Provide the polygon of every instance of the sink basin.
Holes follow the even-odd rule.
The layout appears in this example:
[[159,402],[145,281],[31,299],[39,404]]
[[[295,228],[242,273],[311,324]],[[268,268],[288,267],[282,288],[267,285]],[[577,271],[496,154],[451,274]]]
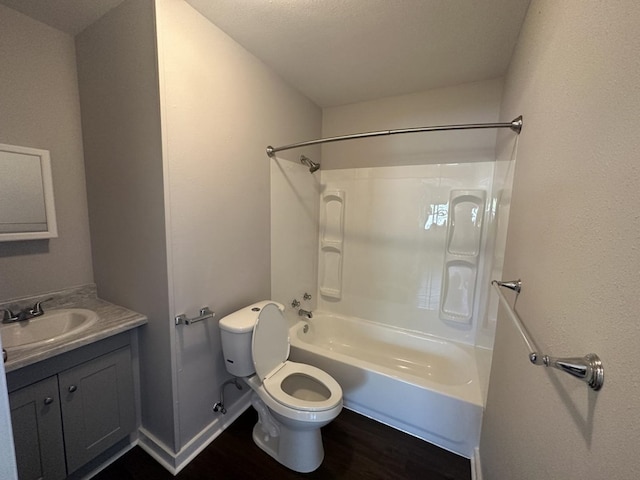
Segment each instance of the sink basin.
[[64,309],[52,310],[41,316],[23,321],[0,325],[0,332],[3,348],[10,350],[16,350],[28,347],[33,347],[55,342],[64,338],[72,336],[85,330],[96,323],[98,319],[97,314],[91,310],[76,308],[72,309]]

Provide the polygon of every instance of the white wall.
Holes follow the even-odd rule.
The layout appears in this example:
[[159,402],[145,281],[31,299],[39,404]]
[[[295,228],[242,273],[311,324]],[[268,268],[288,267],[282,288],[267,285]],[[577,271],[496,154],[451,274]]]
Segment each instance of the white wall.
[[152,0],[128,0],[107,14],[76,37],[85,157],[95,277],[100,297],[148,315],[148,324],[140,329],[140,350],[142,426],[171,449],[175,444],[174,393],[171,351],[172,319],[169,314],[164,194],[158,82],[155,41],[154,4]]
[[80,113],[74,43],[72,37],[6,7],[0,4],[0,58],[2,85],[0,89],[0,143],[45,149],[50,151],[59,237],[54,239],[32,241],[0,242],[0,299],[14,298],[52,291],[93,282],[93,278],[80,119]]
[[[493,363],[480,450],[485,479],[603,479],[632,479],[640,477],[638,457],[640,378],[636,373],[639,338],[637,281],[640,266],[638,205],[640,201],[638,158],[640,135],[637,120],[640,107],[640,61],[640,4],[634,1],[600,2],[534,0],[530,7],[506,80],[501,119],[507,120],[520,113],[524,116],[524,130],[519,138],[505,262],[505,278],[522,278],[524,285],[517,309],[542,351],[559,356],[573,356],[596,352],[605,366],[605,383],[601,392],[590,391],[584,383],[558,371],[530,366],[523,342],[504,314],[499,317]],[[501,155],[510,148],[500,145]]]
[[[211,406],[219,400],[219,385],[228,378],[221,353],[218,319],[235,310],[271,296],[270,189],[270,161],[265,153],[266,146],[320,136],[320,109],[287,85],[269,69],[182,0],[163,0],[156,2],[167,206],[167,230],[172,314],[185,313],[194,317],[202,306],[207,305],[217,312],[217,319],[176,329],[175,349],[178,378],[179,414],[179,447],[183,447],[219,416],[211,412]],[[227,391],[226,402],[232,403],[237,392]]]

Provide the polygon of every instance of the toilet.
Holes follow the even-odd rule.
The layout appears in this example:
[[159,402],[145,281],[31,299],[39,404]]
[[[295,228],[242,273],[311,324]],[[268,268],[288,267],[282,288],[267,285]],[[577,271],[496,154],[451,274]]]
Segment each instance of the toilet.
[[271,301],[262,301],[246,307],[223,318],[219,322],[224,360],[228,372],[237,377],[242,377],[253,391],[251,402],[258,413],[259,419],[253,430],[253,441],[264,451],[285,466],[297,472],[306,473],[316,470],[323,461],[324,453],[320,429],[336,418],[342,409],[343,401],[341,387],[330,375],[318,368],[288,360],[290,348],[288,323],[283,314],[284,305]]

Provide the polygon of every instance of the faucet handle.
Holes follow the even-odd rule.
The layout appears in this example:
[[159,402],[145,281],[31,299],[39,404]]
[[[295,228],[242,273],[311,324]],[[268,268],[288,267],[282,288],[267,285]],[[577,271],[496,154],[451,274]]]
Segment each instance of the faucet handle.
[[35,303],[33,308],[32,308],[30,313],[34,316],[39,316],[44,314],[44,310],[42,308],[42,303],[47,302],[53,300],[53,297],[52,297],[39,301]]
[[13,321],[18,317],[9,309],[2,309],[2,322],[5,323]]

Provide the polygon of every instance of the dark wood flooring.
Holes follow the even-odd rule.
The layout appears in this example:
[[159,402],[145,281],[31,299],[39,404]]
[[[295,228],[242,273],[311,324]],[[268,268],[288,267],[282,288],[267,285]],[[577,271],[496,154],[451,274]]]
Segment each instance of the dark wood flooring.
[[322,429],[325,457],[322,465],[315,472],[304,474],[294,472],[282,466],[254,444],[251,433],[258,415],[251,407],[175,477],[174,477],[137,446],[96,476],[93,480],[169,480],[175,478],[179,480],[232,479],[297,479],[402,480],[408,479],[427,480],[471,480],[470,460],[444,450],[346,409],[331,423]]

